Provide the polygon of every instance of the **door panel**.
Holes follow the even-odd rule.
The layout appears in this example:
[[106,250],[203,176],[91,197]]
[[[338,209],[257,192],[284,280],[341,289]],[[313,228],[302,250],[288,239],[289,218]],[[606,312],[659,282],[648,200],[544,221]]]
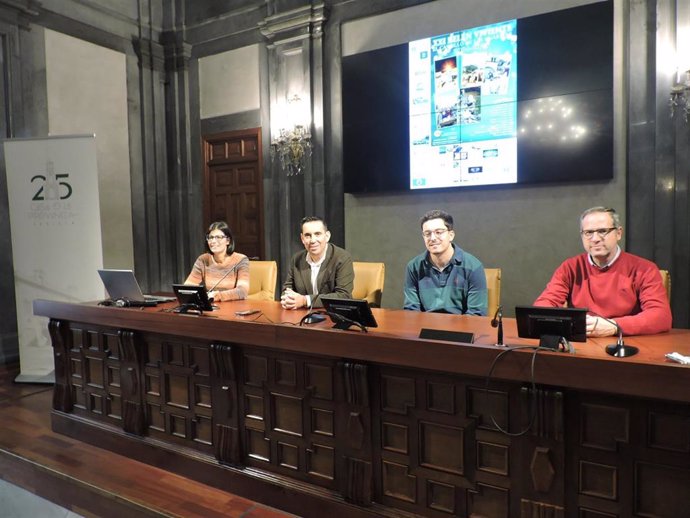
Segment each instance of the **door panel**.
[[224,220],[228,223],[235,237],[237,251],[251,257],[264,258],[264,239],[261,154],[260,129],[256,129],[204,136],[205,175],[205,189],[204,212],[207,226],[213,221]]

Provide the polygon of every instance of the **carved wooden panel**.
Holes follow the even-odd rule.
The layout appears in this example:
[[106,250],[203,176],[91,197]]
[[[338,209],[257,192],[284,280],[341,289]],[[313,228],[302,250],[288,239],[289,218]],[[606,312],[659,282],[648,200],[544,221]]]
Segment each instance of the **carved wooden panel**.
[[493,389],[487,391],[483,388],[475,387],[469,387],[467,391],[468,409],[468,415],[477,420],[477,428],[489,430],[498,430],[496,425],[505,430],[510,430],[511,423],[509,417],[509,396],[507,392]]
[[579,490],[580,494],[594,496],[611,500],[616,500],[618,497],[618,471],[616,467],[592,462],[580,461],[579,468]]
[[70,396],[74,413],[85,416],[93,416],[116,425],[122,426],[122,398],[120,378],[119,339],[117,331],[94,328],[88,329],[71,323],[70,327],[69,348],[69,372]]
[[648,420],[649,424],[649,444],[650,448],[688,454],[690,451],[690,418],[686,415],[676,415],[668,413],[664,413],[652,410],[649,414]]
[[75,422],[104,422],[151,441],[151,447],[169,442],[171,457],[190,448],[198,451],[184,457],[251,467],[268,472],[261,476],[280,481],[276,474],[328,489],[330,494],[387,515],[410,513],[435,518],[454,516],[544,518],[678,517],[690,508],[690,405],[537,386],[492,381],[487,391],[483,381],[458,375],[316,357],[262,348],[52,321],[49,325],[56,364],[55,410],[76,415]]
[[629,442],[630,424],[629,410],[618,406],[608,406],[597,404],[582,404],[580,411],[581,421],[580,419],[582,446],[604,450],[617,451],[619,443],[625,443]]
[[120,372],[122,404],[123,428],[126,432],[141,435],[145,432],[145,418],[142,386],[140,382],[143,363],[140,353],[141,345],[136,332],[122,330],[118,332],[119,342]]
[[583,508],[579,508],[578,518],[618,518],[618,514],[611,513],[607,512],[598,511],[591,509]]
[[556,468],[553,461],[553,456],[550,449],[545,447],[537,447],[534,451],[530,465],[530,469],[533,486],[536,491],[542,493],[548,493],[552,487],[556,474]]
[[529,427],[531,434],[537,436],[547,439],[552,439],[559,442],[563,440],[564,426],[564,420],[563,395],[561,391],[543,387],[538,387],[535,389],[525,387],[520,391],[523,399],[522,406],[523,410],[522,415],[522,427],[525,428]]
[[426,516],[467,516],[498,510],[505,517],[510,509],[510,441],[496,432],[489,415],[507,427],[511,421],[509,401],[517,396],[517,389],[511,393],[498,386],[487,393],[471,380],[416,371],[382,367],[376,371],[375,381],[372,385],[375,423],[374,430],[374,500],[388,506]]
[[634,479],[637,490],[634,501],[634,511],[636,516],[653,517],[673,517],[678,516],[681,509],[683,514],[690,512],[690,463],[682,467],[678,467],[642,462],[637,462],[634,469],[635,473]]
[[345,480],[341,484],[341,491],[346,500],[362,505],[371,505],[373,497],[373,487],[372,444],[371,440],[372,430],[371,421],[372,417],[370,403],[369,368],[365,365],[352,362],[339,362],[337,371],[342,375],[344,392],[344,402],[339,407],[338,424],[337,429],[344,431],[345,438],[339,445],[346,462]]
[[71,336],[69,330],[69,326],[67,322],[51,319],[49,322],[49,333],[53,350],[55,369],[55,386],[53,396],[53,408],[65,412],[71,412],[73,403],[71,383],[72,359],[70,354],[71,346]]
[[578,494],[577,498],[578,516],[592,518],[617,516],[666,517],[680,516],[679,510],[690,510],[690,406],[656,401],[621,397],[615,398],[581,394],[572,394],[566,413],[579,418],[577,424],[580,433],[568,439],[575,460]]
[[243,463],[290,476],[328,488],[337,489],[336,470],[342,452],[338,453],[341,444],[347,440],[346,428],[337,426],[339,409],[334,400],[335,383],[338,378],[335,362],[331,361],[311,359],[277,352],[273,353],[247,348],[241,353],[242,377],[238,387],[240,404],[243,452]]
[[240,464],[242,460],[239,425],[239,415],[237,375],[236,361],[233,347],[225,344],[214,343],[210,344],[210,358],[212,409],[214,427],[213,431],[216,457],[219,461],[234,464]]
[[207,138],[206,143],[207,161],[214,163],[232,160],[238,161],[256,159],[259,151],[258,136],[245,136],[240,138],[228,139],[222,135],[215,137]]
[[538,502],[522,499],[520,503],[520,518],[565,518],[565,509],[561,506],[549,504],[542,502]]
[[213,437],[210,348],[207,344],[168,339],[156,336],[148,336],[144,371],[146,392],[144,398],[146,410],[147,430],[149,435],[166,439],[209,452],[213,451]]
[[477,440],[477,470],[506,476],[509,475],[509,445],[492,443],[487,441]]
[[476,489],[468,490],[468,494],[466,516],[470,516],[498,518],[508,518],[510,515],[510,493],[509,489],[501,487],[497,487],[481,483],[476,485]]

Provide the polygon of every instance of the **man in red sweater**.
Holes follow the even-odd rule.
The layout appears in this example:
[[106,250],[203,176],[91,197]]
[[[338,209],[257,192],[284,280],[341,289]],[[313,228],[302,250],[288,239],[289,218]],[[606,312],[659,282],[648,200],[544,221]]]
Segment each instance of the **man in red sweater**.
[[533,304],[537,306],[559,307],[563,306],[588,308],[587,325],[587,336],[599,337],[617,335],[617,324],[626,335],[654,334],[667,331],[671,328],[672,320],[671,310],[658,268],[654,263],[643,258],[622,251],[619,246],[623,231],[619,216],[613,208],[594,207],[585,211],[580,218],[580,232],[585,253],[566,260],[556,270],[546,288]]

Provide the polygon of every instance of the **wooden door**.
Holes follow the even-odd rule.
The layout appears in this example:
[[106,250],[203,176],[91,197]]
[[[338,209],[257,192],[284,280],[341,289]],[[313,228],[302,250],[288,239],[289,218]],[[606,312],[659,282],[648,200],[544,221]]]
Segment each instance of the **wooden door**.
[[260,128],[203,136],[205,168],[204,203],[205,226],[214,221],[223,220],[227,222],[235,236],[236,250],[252,258],[264,259],[264,227],[262,181],[261,138]]

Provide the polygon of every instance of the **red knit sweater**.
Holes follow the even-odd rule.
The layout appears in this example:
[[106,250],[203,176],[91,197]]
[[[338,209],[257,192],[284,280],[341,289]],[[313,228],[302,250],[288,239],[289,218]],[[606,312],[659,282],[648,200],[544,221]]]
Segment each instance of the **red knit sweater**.
[[668,331],[672,324],[671,310],[658,268],[655,264],[643,258],[622,251],[612,266],[601,269],[590,264],[586,253],[567,259],[556,270],[546,288],[533,305],[558,307],[566,303],[570,307],[588,308],[591,314],[614,319],[626,335],[652,334]]

